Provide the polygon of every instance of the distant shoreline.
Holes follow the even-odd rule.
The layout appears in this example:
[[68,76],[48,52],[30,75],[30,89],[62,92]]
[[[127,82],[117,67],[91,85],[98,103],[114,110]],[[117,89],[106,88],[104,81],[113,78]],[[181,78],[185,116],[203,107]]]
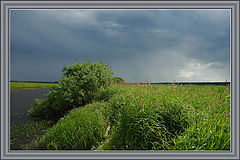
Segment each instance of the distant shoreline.
[[[158,83],[151,83],[149,84],[156,85],[161,85],[159,84],[164,85],[170,84],[183,85],[230,85],[230,82],[160,82]],[[136,83],[128,83],[131,84],[138,84]],[[140,84],[145,84],[141,82],[140,82]]]
[[12,82],[21,82],[34,83],[58,83],[58,81],[51,82],[41,81],[9,81]]
[[[153,85],[161,85],[159,84],[164,85],[169,84],[184,85],[230,85],[230,82],[160,82],[156,83],[150,83]],[[58,83],[57,81],[53,82],[39,81],[10,81],[13,82],[20,82],[35,83]],[[136,83],[127,83],[130,84],[138,84]],[[142,82],[140,82],[140,84],[145,84]]]

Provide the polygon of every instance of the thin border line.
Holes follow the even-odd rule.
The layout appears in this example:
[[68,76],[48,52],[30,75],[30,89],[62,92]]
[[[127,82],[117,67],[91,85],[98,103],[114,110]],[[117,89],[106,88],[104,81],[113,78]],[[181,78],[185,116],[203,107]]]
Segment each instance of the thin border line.
[[[235,45],[234,49],[235,48],[235,53],[237,51],[237,46]],[[237,70],[235,69],[235,76],[238,76],[236,74],[237,73]],[[237,31],[237,28],[235,26],[232,26],[235,27],[234,30]],[[235,20],[237,20],[237,15],[235,15]],[[237,40],[237,36],[235,36],[234,40]],[[106,8],[106,9],[111,9],[111,8]],[[125,8],[125,9],[130,9],[130,8]],[[234,9],[236,9],[236,6],[234,6],[235,8]],[[204,9],[208,9],[208,8],[204,8]],[[231,51],[233,48],[231,47]],[[234,3],[233,5],[235,4],[236,5],[236,3]],[[234,62],[237,61],[236,59]],[[117,4],[114,4],[114,5],[117,5]],[[209,5],[209,4],[206,4],[206,5]],[[53,9],[56,9],[56,8],[53,8]],[[99,8],[96,8],[96,9],[99,9]],[[190,9],[190,8],[187,8],[187,9]],[[234,11],[237,12],[237,10]],[[235,41],[235,44],[237,41]],[[49,156],[49,155],[46,155],[46,156]],[[129,156],[129,155],[126,155],[126,156]],[[195,6],[196,4],[194,3]],[[36,4],[34,4],[35,6]],[[85,9],[84,7],[83,9]],[[176,8],[174,8],[175,10]],[[211,8],[209,8],[210,10]],[[96,4],[93,4],[96,5]],[[68,8],[65,8],[68,9]],[[90,8],[93,9],[93,8]],[[149,9],[149,8],[146,8]],[[237,21],[234,21],[237,22]],[[234,56],[237,57],[237,56]],[[231,86],[232,86],[232,83]],[[231,116],[232,119],[232,116]],[[189,155],[192,156],[192,155]],[[231,60],[232,61],[232,59]],[[8,64],[8,65],[10,65]],[[237,91],[239,91],[237,90]],[[237,100],[235,99],[235,100]],[[151,154],[153,154],[151,153]],[[53,156],[55,156],[53,155]],[[121,156],[123,156],[121,155]],[[201,156],[203,156],[201,155]],[[25,5],[25,4],[24,4]],[[175,4],[174,4],[175,5]],[[219,4],[218,4],[219,5]],[[186,5],[185,5],[186,6]],[[113,8],[114,9],[114,8]],[[199,9],[199,8],[198,8]],[[219,9],[219,8],[218,8]],[[5,13],[5,12],[4,12]],[[5,17],[4,17],[5,18]],[[5,28],[4,28],[5,29]],[[5,46],[4,46],[5,47]],[[4,50],[5,51],[5,50]],[[231,52],[232,53],[232,52]],[[9,58],[9,57],[8,57]],[[232,64],[231,64],[232,65]],[[9,74],[9,73],[8,73]],[[232,76],[232,75],[231,75]],[[232,78],[232,77],[231,77]],[[236,78],[236,77],[235,78]],[[238,77],[237,78],[238,78]],[[9,88],[9,87],[8,87]],[[235,95],[236,96],[236,95]],[[236,104],[235,104],[236,105]],[[232,107],[232,106],[231,107]],[[68,156],[68,155],[67,155]],[[165,156],[166,156],[166,155]],[[219,156],[219,155],[218,156]],[[225,156],[226,156],[226,155]]]
[[[9,61],[10,53],[10,47],[9,49],[10,43],[10,39],[9,35],[10,29],[9,30],[10,24],[10,20],[9,22],[10,16],[10,10],[12,10],[15,8],[8,8],[8,20],[7,18],[8,24],[8,58],[8,62],[11,62]],[[197,9],[202,10],[200,9],[210,10],[217,9],[221,10],[226,9],[230,9],[232,12],[232,8],[187,8],[185,9],[188,10],[192,10]],[[232,152],[230,148],[230,151],[194,151],[183,151],[186,152],[222,152]],[[55,10],[64,9],[68,10],[69,9],[83,9],[81,8],[53,8]],[[128,10],[134,9],[138,10],[145,9],[143,8],[140,9],[136,8],[121,8],[119,9]],[[39,9],[37,8],[20,8],[20,10],[30,10]],[[156,152],[176,152],[184,152],[182,151],[153,151]],[[10,81],[10,63],[8,63],[8,68],[9,70],[8,75]],[[166,8],[168,9],[172,9],[181,10],[186,8],[184,8]],[[41,9],[45,10],[52,9],[52,8],[39,8],[41,11]],[[11,152],[12,152],[10,149],[10,142],[8,146],[8,151]],[[145,8],[150,10],[153,9],[161,9],[159,8]],[[232,86],[232,77],[230,77],[230,83]],[[96,153],[96,151],[88,151],[86,152]],[[8,134],[10,135],[10,127],[8,127],[9,129]],[[97,8],[96,9],[100,9],[98,10],[105,9],[105,8]],[[73,152],[78,152],[82,150],[77,150],[79,151],[70,151]],[[64,150],[61,152],[69,152],[68,150],[64,151]],[[8,107],[8,114],[9,113],[10,107]],[[95,8],[94,8],[90,8],[88,9],[94,10]],[[10,124],[10,119],[8,116],[8,120]],[[230,26],[232,23],[232,15],[231,18],[231,22]],[[113,10],[119,8],[111,8]],[[11,96],[8,96],[8,100],[9,100],[11,99],[9,97]],[[58,151],[53,151],[58,153],[60,152]],[[232,31],[230,28],[231,32],[231,36],[232,35]],[[230,57],[231,57],[231,53],[233,52],[230,52]],[[43,152],[49,152],[47,150]],[[117,151],[112,151],[115,152],[120,153]],[[109,8],[106,8],[107,10],[109,10]],[[9,84],[8,86],[8,91],[9,89]],[[102,153],[102,151],[98,151],[101,153]],[[231,66],[232,66],[232,62],[231,62]],[[15,151],[13,152],[17,152],[19,151]],[[126,151],[122,151],[125,152],[126,154]],[[149,154],[149,151],[145,151],[148,152]],[[9,105],[10,103],[10,101],[9,101]],[[232,147],[232,145],[229,146]],[[28,151],[25,152],[28,153]],[[130,153],[132,152],[130,151],[129,151]],[[231,96],[232,98],[232,93]],[[86,9],[85,7],[84,9]],[[230,44],[232,45],[232,43]],[[232,48],[232,46],[230,47]],[[230,58],[230,62],[231,60]],[[230,117],[232,118],[232,116]],[[232,121],[232,119],[230,120]],[[10,136],[8,137],[10,138]],[[135,150],[134,152],[136,152]],[[212,156],[214,156],[213,154]],[[231,156],[230,154],[229,156]],[[232,39],[232,36],[231,37]],[[232,105],[231,106],[232,108]],[[232,130],[232,127],[231,128]],[[231,140],[232,142],[232,139]]]
[[[232,24],[232,8],[198,8],[196,9],[203,10],[212,10],[216,9],[221,10],[230,10],[230,55],[229,53],[230,59],[230,63],[231,63],[230,68],[230,72],[231,74],[232,66],[232,61],[231,57],[232,51],[231,53],[232,45],[231,41],[232,37],[232,28],[231,30]],[[231,153],[232,151],[232,139],[231,137],[230,150],[230,151],[223,150],[209,151],[183,151],[185,150],[179,151],[181,150],[173,151],[161,151],[157,150],[152,152],[155,152],[161,153],[166,152],[175,152],[173,153],[184,152],[211,152],[209,153],[216,152],[224,152]],[[61,152],[66,153],[66,152],[69,153],[73,152],[74,153],[83,151],[86,152],[94,153],[98,152],[102,153],[102,151],[98,151],[82,150],[75,150],[77,151],[69,150],[60,150]],[[8,148],[8,152],[13,152],[11,153],[17,152],[15,153],[23,152],[27,153],[32,152],[31,150],[27,151],[17,150],[10,150],[10,144],[9,142]],[[8,28],[10,28],[11,27],[10,22],[10,16],[11,10],[15,10],[15,8],[8,8]],[[168,8],[166,9],[173,10],[197,10],[193,8],[181,9],[183,8]],[[110,152],[117,152],[115,153],[123,152],[127,152],[132,153],[132,151],[125,151],[119,150],[116,150],[112,151],[107,151],[107,153]],[[35,150],[33,151],[42,152],[54,152],[59,153],[59,151],[44,150],[44,151],[39,150]],[[34,10],[39,8],[37,8],[19,8],[16,10]],[[8,39],[9,41],[8,45],[9,47],[10,45],[10,36],[9,38],[10,33],[10,29],[8,29]],[[56,8],[52,10],[68,10],[68,8]],[[9,132],[8,130],[9,137],[10,139],[10,116],[8,117],[9,121]],[[231,132],[232,128],[231,124],[232,120],[232,114],[231,116],[230,128],[230,134],[232,138]],[[145,8],[148,10],[154,10],[154,9],[158,10],[161,8]],[[38,9],[41,10],[49,10],[52,8],[40,8]],[[130,8],[121,8],[121,10],[133,10]],[[9,55],[8,59],[9,61],[10,53],[10,48],[8,47],[8,55]],[[230,77],[230,84],[232,87],[232,74]],[[10,74],[10,62],[8,65],[9,70],[8,75],[10,77],[9,72]],[[149,151],[143,150],[137,150],[142,153],[142,151],[149,153]],[[83,8],[74,8],[72,9],[78,10],[82,9],[83,10],[87,8],[81,9]],[[231,93],[231,109],[232,107],[232,91]],[[100,10],[105,10],[105,8],[96,8]],[[8,113],[10,113],[10,104],[8,108]],[[96,9],[90,8],[88,9],[90,10],[94,10]],[[142,9],[135,9],[138,10],[146,10],[141,8]],[[112,8],[110,9],[114,10],[117,8]],[[10,97],[9,99],[9,105],[10,103]],[[133,150],[135,154],[136,151]],[[9,85],[8,88],[9,90]],[[231,156],[233,155],[228,155]],[[10,82],[10,78],[9,79]]]

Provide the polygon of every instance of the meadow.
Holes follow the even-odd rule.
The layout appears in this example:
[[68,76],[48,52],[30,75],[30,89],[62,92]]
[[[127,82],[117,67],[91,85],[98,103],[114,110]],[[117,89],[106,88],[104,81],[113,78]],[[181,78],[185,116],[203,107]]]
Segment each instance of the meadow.
[[107,88],[100,89],[95,95],[94,101],[90,104],[72,110],[65,116],[58,121],[53,127],[48,129],[45,135],[38,139],[33,146],[37,149],[58,150],[211,150],[230,150],[230,88],[228,85],[224,86],[204,85],[162,85],[140,84],[135,85],[125,84],[117,84]]
[[225,85],[212,85],[176,84],[156,85],[148,83],[129,84],[119,77],[112,77],[113,73],[110,66],[103,63],[91,62],[87,60],[84,64],[78,63],[63,68],[63,75],[58,84],[49,90],[44,99],[36,99],[32,106],[28,111],[31,118],[27,123],[14,126],[10,128],[11,149],[42,150],[136,150],[202,151],[230,150],[231,97],[230,86],[227,82]]
[[10,91],[14,91],[18,90],[29,89],[44,88],[49,88],[54,87],[58,84],[56,83],[40,83],[24,82],[10,82]]

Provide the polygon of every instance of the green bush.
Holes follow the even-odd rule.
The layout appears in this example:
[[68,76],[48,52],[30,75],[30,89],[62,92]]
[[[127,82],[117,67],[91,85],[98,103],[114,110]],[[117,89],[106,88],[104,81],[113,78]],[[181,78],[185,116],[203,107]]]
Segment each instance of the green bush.
[[126,82],[123,80],[125,79],[123,79],[120,77],[113,77],[113,78],[112,82],[117,84],[122,83]]
[[110,85],[112,81],[112,77],[113,73],[111,67],[103,63],[99,63],[97,62],[93,63],[86,59],[86,62],[82,64],[77,62],[76,64],[68,66],[63,66],[63,75],[59,82],[58,86],[51,89],[47,95],[46,93],[47,100],[42,101],[38,100],[34,103],[32,108],[29,110],[29,114],[33,117],[38,117],[44,119],[57,119],[64,116],[68,111],[74,108],[79,107],[91,102],[94,98],[95,93],[102,87],[106,87]]
[[50,119],[55,115],[54,110],[53,108],[49,107],[48,102],[46,99],[35,99],[35,101],[32,106],[33,106],[35,107],[31,107],[28,111],[33,118],[38,119]]
[[109,100],[109,99],[113,97],[113,95],[117,93],[117,90],[114,88],[110,87],[104,88],[106,87],[103,87],[101,88],[96,92],[94,96],[94,100],[99,102],[101,101],[105,101],[105,102]]

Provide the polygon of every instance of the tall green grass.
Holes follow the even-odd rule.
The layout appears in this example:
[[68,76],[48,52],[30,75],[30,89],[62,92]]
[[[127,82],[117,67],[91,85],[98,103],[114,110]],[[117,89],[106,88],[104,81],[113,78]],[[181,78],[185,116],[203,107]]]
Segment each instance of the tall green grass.
[[69,114],[64,117],[51,129],[47,133],[40,141],[38,147],[42,149],[57,150],[88,150],[90,149],[104,138],[104,134],[108,124],[107,122],[106,115],[105,105],[102,101],[102,103],[95,103],[84,106],[86,107],[73,109]]
[[200,99],[197,104],[196,102],[193,103],[197,111],[194,115],[191,120],[192,121],[191,126],[188,127],[185,132],[177,136],[174,141],[175,141],[176,149],[183,150],[230,150],[230,96],[229,87],[219,86],[220,87],[209,86],[207,90],[205,95],[200,92],[200,96],[195,99]]
[[126,84],[122,85],[118,84],[108,88],[104,88],[96,92],[95,101],[99,101],[71,111],[70,113],[58,122],[58,124],[48,131],[44,138],[41,139],[40,148],[51,149],[55,150],[68,149],[116,150],[230,150],[230,86],[220,86],[206,85],[202,86],[196,85],[158,85],[142,84],[132,85]]

